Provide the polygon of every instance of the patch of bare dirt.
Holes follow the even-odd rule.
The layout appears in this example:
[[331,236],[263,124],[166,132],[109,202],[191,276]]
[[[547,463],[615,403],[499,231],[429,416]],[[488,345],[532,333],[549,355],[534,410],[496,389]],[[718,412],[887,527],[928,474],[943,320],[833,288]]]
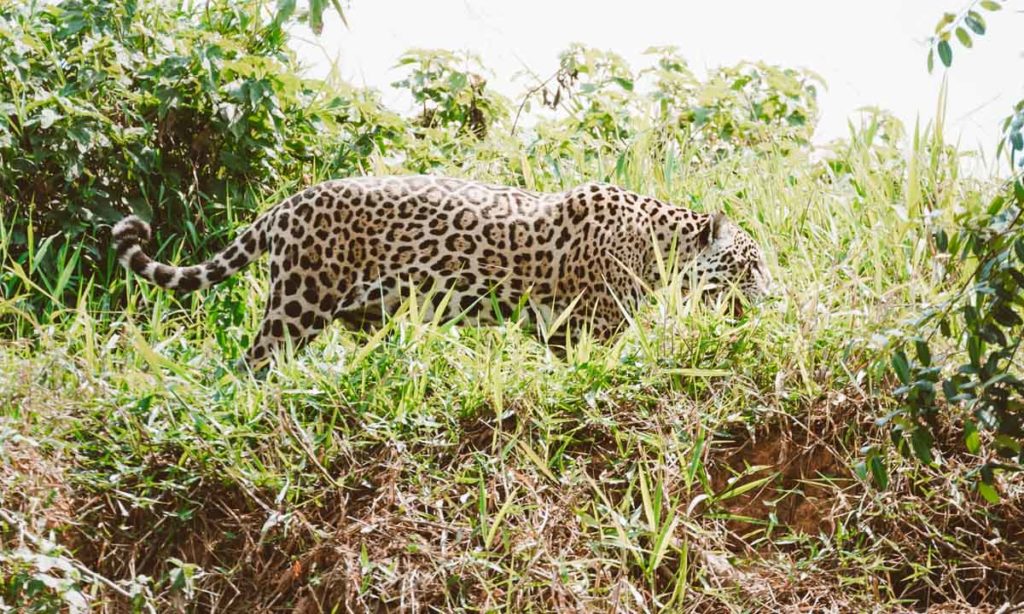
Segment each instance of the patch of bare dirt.
[[770,477],[764,485],[723,500],[723,507],[732,515],[750,520],[732,520],[727,524],[734,533],[743,534],[769,523],[772,517],[786,529],[807,535],[832,534],[837,513],[842,513],[842,499],[836,493],[857,483],[851,471],[850,436],[851,428],[869,428],[868,424],[856,424],[874,415],[874,410],[843,392],[837,392],[813,405],[806,414],[799,416],[781,415],[755,432],[737,434],[732,445],[719,445],[716,449],[710,475],[714,492],[740,491],[743,484]]
[[[888,458],[890,486],[883,491],[857,478],[852,467],[861,460],[860,449],[866,444],[886,444],[878,439],[886,435],[872,425],[883,409],[851,392],[835,392],[809,407],[806,413],[769,420],[756,432],[735,434],[732,445],[717,450],[709,471],[715,492],[722,493],[767,476],[763,485],[719,502],[728,515],[729,549],[754,562],[741,569],[747,594],[762,607],[811,607],[809,611],[858,609],[870,604],[844,604],[844,577],[864,577],[864,570],[838,553],[820,557],[813,569],[802,568],[792,555],[810,540],[826,551],[835,548],[836,532],[867,534],[874,544],[869,563],[878,568],[878,580],[871,589],[881,598],[906,600],[908,611],[936,611],[994,612],[1003,605],[1024,602],[1024,486],[1019,475],[1007,477],[1001,487],[1002,499],[997,505],[984,502],[971,488],[970,471],[978,462],[949,452],[959,446],[945,446],[942,466],[926,467],[914,461],[907,462],[892,452]],[[772,530],[775,538],[790,532],[803,537],[781,547],[776,540],[760,539],[771,522],[779,523]],[[944,424],[939,443],[952,442],[958,431]]]

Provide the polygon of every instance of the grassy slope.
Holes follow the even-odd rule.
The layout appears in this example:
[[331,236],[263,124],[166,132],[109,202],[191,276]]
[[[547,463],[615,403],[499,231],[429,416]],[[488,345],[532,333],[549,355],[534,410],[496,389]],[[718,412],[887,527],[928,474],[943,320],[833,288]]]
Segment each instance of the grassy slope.
[[[946,457],[941,472],[906,463],[882,444],[889,466],[889,489],[874,489],[855,472],[862,446],[881,443],[873,425],[886,403],[877,346],[917,304],[935,299],[921,210],[969,201],[970,182],[957,178],[951,163],[914,152],[909,171],[856,142],[840,156],[851,173],[834,182],[823,166],[797,158],[738,160],[685,174],[649,164],[639,151],[614,180],[631,188],[706,210],[726,210],[765,246],[783,294],[735,322],[664,292],[613,345],[582,344],[560,360],[515,325],[483,330],[420,323],[408,312],[371,339],[335,328],[259,383],[229,369],[259,317],[265,273],[259,266],[207,293],[181,298],[129,281],[130,309],[112,312],[84,303],[37,325],[24,318],[20,337],[0,343],[0,519],[8,528],[0,537],[8,554],[3,567],[7,604],[51,553],[71,567],[46,574],[73,581],[36,595],[36,603],[82,590],[96,607],[122,608],[131,592],[137,606],[318,611],[340,602],[361,609],[648,610],[757,610],[800,604],[862,608],[873,604],[1000,603],[1021,590],[1020,483],[1005,484],[1002,504],[984,505],[972,491],[957,458]],[[62,546],[54,552],[31,537],[50,537]],[[917,177],[923,191],[905,193],[908,176]],[[0,302],[10,318],[19,302]]]

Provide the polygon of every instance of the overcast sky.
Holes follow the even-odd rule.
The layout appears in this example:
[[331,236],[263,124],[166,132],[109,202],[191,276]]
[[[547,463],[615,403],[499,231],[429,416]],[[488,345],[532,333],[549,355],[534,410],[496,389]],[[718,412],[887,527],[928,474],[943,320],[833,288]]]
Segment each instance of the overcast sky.
[[[527,85],[511,77],[525,68],[546,76],[556,68],[558,53],[574,41],[622,54],[634,68],[641,66],[643,50],[654,45],[676,45],[697,72],[747,59],[812,69],[824,77],[829,87],[820,97],[822,114],[815,140],[821,143],[846,134],[846,119],[863,105],[877,105],[892,111],[912,130],[915,117],[927,122],[934,117],[942,70],[930,76],[925,68],[926,40],[944,10],[960,10],[970,0],[745,0],[681,1],[633,0],[613,2],[602,0],[353,0],[346,14],[349,30],[332,14],[321,37],[314,39],[307,29],[295,32],[316,44],[297,42],[300,57],[313,75],[324,75],[336,59],[343,78],[355,84],[381,89],[386,102],[398,108],[407,103],[388,86],[402,74],[393,67],[402,51],[412,47],[466,49],[478,53],[493,74],[492,81],[504,94],[515,98]],[[985,13],[990,30],[968,52],[955,45],[954,63],[949,76],[948,134],[963,146],[993,151],[998,122],[1009,113],[1012,103],[1024,96],[1024,0],[1009,0],[1007,8],[997,14]]]

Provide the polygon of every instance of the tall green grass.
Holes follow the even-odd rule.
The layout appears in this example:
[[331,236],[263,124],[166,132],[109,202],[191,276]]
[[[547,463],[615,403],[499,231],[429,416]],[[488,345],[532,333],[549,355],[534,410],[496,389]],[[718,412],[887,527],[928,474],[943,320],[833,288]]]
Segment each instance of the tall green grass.
[[[267,276],[259,264],[206,293],[180,297],[125,276],[107,288],[114,302],[75,276],[80,262],[73,245],[55,259],[57,270],[41,275],[31,264],[47,246],[37,243],[17,262],[3,249],[11,229],[0,227],[0,315],[8,338],[0,344],[1,604],[44,610],[84,598],[96,609],[292,610],[405,609],[539,611],[562,610],[757,610],[791,606],[896,607],[1011,599],[1016,550],[977,573],[988,539],[1009,539],[1020,527],[999,519],[1020,502],[1019,487],[999,508],[974,502],[952,458],[941,471],[904,462],[872,426],[887,405],[887,384],[878,351],[909,314],[940,297],[927,256],[930,225],[956,207],[981,203],[991,186],[959,176],[957,152],[942,144],[939,129],[917,130],[906,153],[880,140],[878,118],[869,118],[823,162],[802,154],[739,156],[703,167],[657,150],[653,138],[640,138],[618,159],[566,163],[576,174],[529,171],[552,161],[523,159],[519,168],[530,189],[556,190],[590,179],[603,179],[702,211],[724,211],[763,245],[780,292],[738,320],[683,296],[671,279],[610,343],[582,339],[560,357],[524,331],[521,321],[483,330],[424,319],[415,296],[381,331],[360,335],[335,326],[259,380],[231,368],[257,327]],[[862,463],[867,447],[887,455],[892,477],[888,490],[875,489]],[[515,182],[512,172],[491,168],[459,172],[490,181]],[[160,245],[162,259],[190,260],[173,245]],[[78,299],[66,300],[73,279]]]

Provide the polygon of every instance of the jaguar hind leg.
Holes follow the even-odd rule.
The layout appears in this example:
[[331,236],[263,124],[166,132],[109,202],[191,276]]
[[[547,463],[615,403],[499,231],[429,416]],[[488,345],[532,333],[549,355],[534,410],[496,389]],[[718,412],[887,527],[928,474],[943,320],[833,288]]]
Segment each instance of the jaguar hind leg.
[[327,319],[307,311],[310,316],[296,318],[279,309],[269,311],[264,319],[254,342],[246,352],[245,363],[254,371],[258,370],[274,359],[277,354],[290,345],[296,351],[304,347],[316,337],[329,323]]
[[[246,352],[245,361],[249,368],[255,372],[268,364],[279,352],[290,344],[294,350],[299,350],[315,338],[330,322],[332,318],[323,314],[319,303],[308,300],[312,293],[308,291],[299,295],[278,279],[272,281],[272,287],[264,317],[253,343]],[[324,307],[330,308],[329,300],[324,300]]]

